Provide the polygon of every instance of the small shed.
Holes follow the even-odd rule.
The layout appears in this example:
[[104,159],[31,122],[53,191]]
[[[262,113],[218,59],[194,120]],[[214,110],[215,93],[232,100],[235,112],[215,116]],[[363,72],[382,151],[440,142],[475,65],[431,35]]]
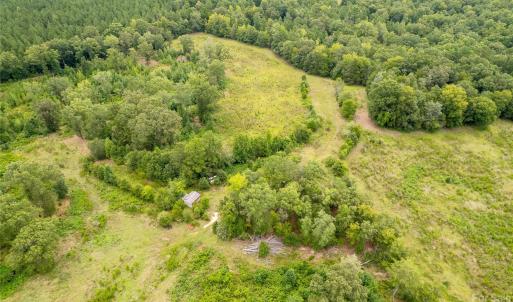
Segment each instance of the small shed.
[[182,199],[186,205],[190,208],[192,208],[193,204],[200,198],[200,193],[195,191],[194,191],[185,195]]

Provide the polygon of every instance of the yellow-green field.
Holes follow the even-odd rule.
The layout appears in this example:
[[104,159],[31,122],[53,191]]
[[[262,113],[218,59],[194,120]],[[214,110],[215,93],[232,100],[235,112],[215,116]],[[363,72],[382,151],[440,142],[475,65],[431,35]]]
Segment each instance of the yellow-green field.
[[[229,139],[240,133],[252,134],[261,134],[269,131],[273,134],[289,134],[294,125],[302,123],[305,117],[306,111],[301,102],[299,86],[303,72],[292,67],[274,54],[271,50],[247,45],[235,41],[219,38],[205,34],[196,34],[191,35],[196,46],[201,46],[205,41],[210,40],[223,45],[229,50],[229,58],[224,61],[228,82],[224,95],[218,103],[218,107],[214,115],[216,131]],[[333,89],[328,82],[318,82],[319,89]]]
[[484,131],[471,128],[465,128],[428,133],[370,132],[349,160],[351,174],[357,179],[359,192],[373,203],[377,210],[399,218],[404,228],[403,242],[419,270],[434,284],[440,286],[444,300],[457,301],[472,301],[481,297],[486,297],[483,301],[513,297],[513,197],[513,126],[512,122],[498,121]]

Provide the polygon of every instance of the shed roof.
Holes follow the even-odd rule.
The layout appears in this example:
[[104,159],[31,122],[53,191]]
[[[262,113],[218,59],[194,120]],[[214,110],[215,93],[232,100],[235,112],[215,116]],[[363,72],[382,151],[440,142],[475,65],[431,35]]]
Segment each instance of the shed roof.
[[184,202],[188,207],[192,207],[193,203],[199,199],[200,197],[200,193],[195,191],[193,191],[185,195],[182,199]]

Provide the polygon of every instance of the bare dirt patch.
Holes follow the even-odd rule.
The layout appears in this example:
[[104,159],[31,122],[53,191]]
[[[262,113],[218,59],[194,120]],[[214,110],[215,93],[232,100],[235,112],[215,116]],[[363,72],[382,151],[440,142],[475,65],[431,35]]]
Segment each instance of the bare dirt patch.
[[104,160],[100,160],[96,161],[97,164],[101,164],[112,165],[114,164],[114,161],[111,159],[102,159]]
[[60,217],[65,215],[67,212],[70,205],[70,199],[68,198],[64,198],[58,206],[56,211],[56,215]]
[[63,257],[69,253],[76,247],[79,245],[81,238],[76,234],[71,234],[62,239],[59,244],[58,253],[57,251],[58,258],[62,258]]
[[84,139],[76,135],[73,136],[65,139],[64,138],[63,143],[70,149],[78,151],[81,155],[89,155],[89,149],[87,145],[87,141]]
[[160,63],[158,61],[150,59],[151,60],[147,60],[144,58],[139,58],[138,61],[139,64],[149,67],[155,67],[160,65]]
[[304,259],[308,259],[310,258],[316,260],[320,260],[328,258],[332,258],[336,256],[343,256],[341,255],[348,256],[356,254],[354,249],[347,245],[343,245],[341,246],[335,246],[325,249],[317,251],[310,247],[303,246],[296,250],[299,252],[300,258]]
[[366,106],[362,106],[364,107],[359,108],[355,116],[355,121],[366,130],[376,133],[388,135],[396,136],[400,134],[400,132],[382,128],[377,125],[370,117]]

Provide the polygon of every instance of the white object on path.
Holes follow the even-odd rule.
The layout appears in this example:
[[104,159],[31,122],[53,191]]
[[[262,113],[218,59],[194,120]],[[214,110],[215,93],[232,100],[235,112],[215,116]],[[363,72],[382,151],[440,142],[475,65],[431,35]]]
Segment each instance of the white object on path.
[[203,226],[203,228],[207,228],[213,224],[217,221],[219,217],[219,213],[218,212],[214,212],[214,213],[210,221],[210,222]]

